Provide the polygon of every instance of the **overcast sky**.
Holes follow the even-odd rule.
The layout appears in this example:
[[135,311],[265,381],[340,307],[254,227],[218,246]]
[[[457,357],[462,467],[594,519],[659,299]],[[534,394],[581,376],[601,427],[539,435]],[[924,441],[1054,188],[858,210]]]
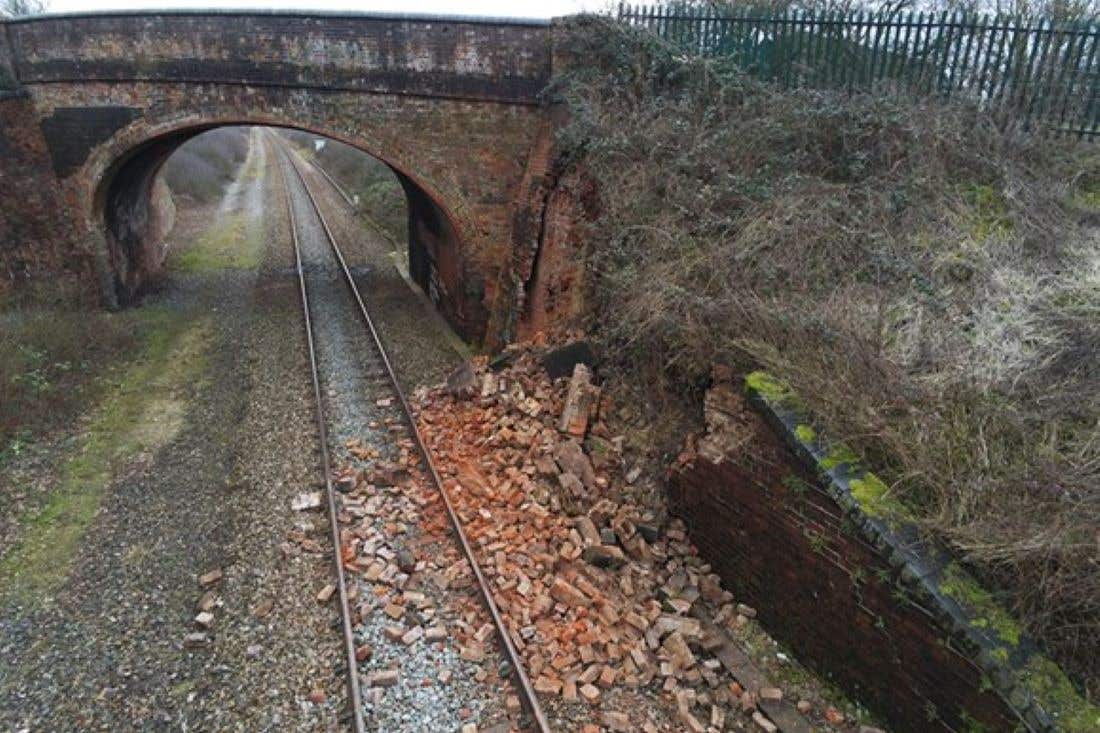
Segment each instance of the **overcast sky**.
[[365,12],[416,13],[434,13],[456,15],[474,15],[508,17],[552,17],[583,11],[598,11],[610,6],[610,0],[362,0],[323,0],[311,2],[307,0],[51,0],[49,8],[50,12],[73,12],[121,9],[183,8],[263,8],[349,10]]

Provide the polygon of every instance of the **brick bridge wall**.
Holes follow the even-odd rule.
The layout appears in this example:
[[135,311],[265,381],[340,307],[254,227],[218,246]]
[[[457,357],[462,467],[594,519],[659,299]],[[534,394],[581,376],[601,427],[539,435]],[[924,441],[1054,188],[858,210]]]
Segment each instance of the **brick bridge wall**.
[[184,140],[216,124],[252,123],[291,126],[331,137],[373,154],[397,171],[410,197],[410,257],[415,275],[458,331],[470,341],[500,344],[523,328],[525,290],[540,287],[532,278],[543,232],[529,222],[540,221],[549,190],[549,116],[538,98],[552,72],[552,25],[537,22],[303,13],[168,13],[47,16],[0,24],[0,241],[1,289],[21,280],[52,279],[68,271],[87,284],[96,283],[103,300],[125,302],[138,294],[147,275],[140,256],[151,226],[150,195],[160,165]]

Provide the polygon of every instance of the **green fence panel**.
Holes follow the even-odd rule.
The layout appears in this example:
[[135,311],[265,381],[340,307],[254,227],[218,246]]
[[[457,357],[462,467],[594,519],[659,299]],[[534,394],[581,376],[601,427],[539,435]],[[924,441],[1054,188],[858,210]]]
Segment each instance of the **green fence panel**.
[[1056,132],[1091,136],[1100,134],[1100,27],[1094,22],[1058,22],[1045,18],[951,12],[902,12],[773,10],[749,5],[735,10],[720,10],[708,4],[684,0],[662,4],[620,4],[618,11],[619,20],[654,33],[688,54],[728,58],[748,73],[787,88],[802,86],[828,87],[855,92],[885,88],[917,94],[948,96],[963,95],[1026,126],[1040,126]]

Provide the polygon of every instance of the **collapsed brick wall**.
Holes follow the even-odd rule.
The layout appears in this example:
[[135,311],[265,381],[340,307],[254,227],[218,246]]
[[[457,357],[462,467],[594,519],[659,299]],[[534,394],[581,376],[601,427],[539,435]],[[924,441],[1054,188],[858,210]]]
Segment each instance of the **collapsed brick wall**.
[[776,436],[761,416],[748,409],[739,395],[726,385],[708,395],[708,424],[721,426],[721,441],[703,439],[677,463],[670,476],[670,508],[688,524],[691,537],[737,598],[755,607],[766,629],[792,648],[800,660],[832,678],[900,731],[957,730],[983,725],[992,730],[1014,730],[1019,722],[1010,708],[989,689],[979,668],[935,619],[933,613],[909,596],[888,559],[859,536],[839,505],[819,487],[818,480]]
[[595,196],[595,182],[581,170],[572,169],[558,179],[547,197],[543,214],[537,254],[527,284],[518,334],[520,338],[529,338],[538,332],[549,333],[578,326],[586,313],[586,280],[588,252],[583,222],[592,218],[591,210]]

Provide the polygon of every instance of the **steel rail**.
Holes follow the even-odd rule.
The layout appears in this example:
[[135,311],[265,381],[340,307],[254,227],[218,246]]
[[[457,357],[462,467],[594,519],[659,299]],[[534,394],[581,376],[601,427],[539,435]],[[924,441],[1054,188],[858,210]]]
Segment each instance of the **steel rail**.
[[339,262],[349,289],[358,304],[359,311],[371,334],[373,342],[384,365],[389,379],[400,402],[415,443],[444,502],[450,521],[474,573],[483,599],[492,617],[521,694],[522,702],[534,720],[540,733],[552,733],[548,721],[539,704],[535,693],[497,605],[441,478],[418,428],[411,408],[396,376],[380,336],[360,294],[337,242],[299,166],[293,159],[297,154],[291,150],[287,156],[313,206],[334,254]]
[[328,447],[328,441],[312,325],[309,309],[308,292],[303,268],[296,220],[287,179],[280,166],[280,176],[283,182],[284,196],[288,211],[307,341],[325,483],[325,489],[336,573],[347,668],[349,704],[351,708],[353,729],[357,733],[367,733],[362,710],[362,700],[359,685],[358,665],[355,656],[355,642],[348,599],[334,490],[331,477],[331,462]]
[[315,161],[305,160],[309,164],[325,178],[344,200],[349,207],[355,208],[355,203],[349,194],[345,190],[322,165]]
[[401,246],[396,239],[389,233],[372,217],[363,209],[358,207],[345,190],[325,168],[315,159],[308,159],[303,157],[302,160],[321,174],[332,186],[345,201],[355,215],[365,220],[368,225],[375,230],[377,234],[389,242],[395,251],[400,250]]

